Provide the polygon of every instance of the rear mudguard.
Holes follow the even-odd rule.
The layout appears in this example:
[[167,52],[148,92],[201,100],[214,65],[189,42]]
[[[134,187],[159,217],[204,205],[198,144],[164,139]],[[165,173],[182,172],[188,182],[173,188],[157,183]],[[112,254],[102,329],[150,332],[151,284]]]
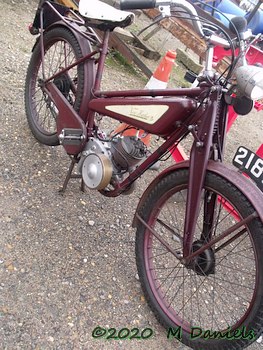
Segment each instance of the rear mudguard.
[[[207,169],[211,172],[221,176],[222,178],[231,183],[241,191],[246,193],[247,198],[256,209],[258,215],[263,223],[263,194],[255,184],[250,181],[234,168],[218,162],[213,161],[209,161]],[[136,228],[138,224],[138,220],[136,217],[136,213],[139,213],[147,198],[152,189],[166,176],[176,171],[181,169],[185,169],[189,168],[189,161],[184,161],[173,165],[167,168],[156,177],[147,188],[140,199],[134,217],[132,226]]]
[[[87,78],[84,85],[84,89],[82,102],[80,107],[79,114],[86,123],[88,112],[87,104],[91,97],[91,93],[95,77],[95,65],[94,60],[86,60],[84,63],[84,73]],[[45,35],[52,29],[56,27],[63,27],[71,31],[77,40],[82,52],[82,56],[89,55],[92,51],[92,49],[89,41],[85,38],[79,33],[70,28],[62,21],[57,21],[52,24],[47,28],[45,29],[44,34]],[[40,35],[39,35],[31,51],[33,51],[40,39]]]

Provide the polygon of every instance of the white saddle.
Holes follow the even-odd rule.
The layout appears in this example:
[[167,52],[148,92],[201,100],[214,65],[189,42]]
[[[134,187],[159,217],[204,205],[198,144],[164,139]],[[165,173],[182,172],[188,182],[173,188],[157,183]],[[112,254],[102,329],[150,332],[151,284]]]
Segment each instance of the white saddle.
[[105,22],[112,22],[121,26],[125,23],[127,25],[131,24],[134,20],[134,13],[119,10],[101,1],[97,0],[80,0],[79,5],[79,12],[82,16],[87,18],[87,19]]

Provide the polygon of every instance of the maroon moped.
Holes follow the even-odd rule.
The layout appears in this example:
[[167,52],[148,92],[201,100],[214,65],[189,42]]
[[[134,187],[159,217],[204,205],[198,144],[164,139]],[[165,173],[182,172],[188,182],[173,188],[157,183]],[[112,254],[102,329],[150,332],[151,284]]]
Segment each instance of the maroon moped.
[[[61,145],[72,159],[63,187],[64,192],[75,166],[86,188],[99,191],[104,196],[113,197],[129,193],[137,179],[158,161],[164,161],[173,149],[189,135],[193,135],[189,160],[172,165],[159,173],[141,196],[134,218],[133,225],[136,229],[136,261],[143,291],[150,306],[157,318],[166,329],[181,329],[181,341],[194,349],[210,350],[243,349],[260,336],[263,330],[263,193],[263,160],[245,147],[240,147],[234,158],[234,164],[240,168],[223,165],[224,148],[229,105],[246,115],[253,106],[253,101],[263,97],[262,68],[246,65],[245,54],[252,37],[246,29],[246,24],[243,18],[232,19],[233,35],[198,16],[194,7],[185,0],[122,0],[121,5],[122,11],[98,1],[79,0],[79,11],[74,11],[51,1],[41,0],[31,30],[31,34],[39,34],[33,49],[26,79],[25,92],[26,113],[30,129],[39,142],[50,146]],[[203,73],[198,78],[198,86],[191,88],[179,88],[159,90],[100,91],[101,80],[107,54],[110,33],[116,27],[125,27],[132,23],[134,16],[130,9],[158,7],[165,16],[180,15],[192,19],[194,28],[207,43],[206,59]],[[105,117],[126,123],[133,127],[158,136],[164,141],[153,150],[148,150],[140,137],[106,133],[103,129],[103,121]],[[215,45],[232,50],[232,57],[228,69],[221,75],[212,69],[213,52]],[[234,54],[237,46],[241,50],[237,59]],[[242,171],[247,172],[251,178],[243,177]]]

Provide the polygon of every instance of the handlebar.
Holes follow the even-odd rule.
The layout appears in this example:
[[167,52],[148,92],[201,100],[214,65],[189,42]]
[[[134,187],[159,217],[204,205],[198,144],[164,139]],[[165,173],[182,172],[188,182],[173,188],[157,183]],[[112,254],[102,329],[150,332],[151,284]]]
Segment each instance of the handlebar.
[[[169,16],[171,9],[176,13],[176,8],[181,8],[188,14],[195,30],[208,44],[207,49],[204,74],[208,74],[212,71],[213,49],[214,46],[219,46],[225,48],[231,48],[232,54],[232,59],[234,56],[234,47],[235,43],[228,35],[227,40],[212,31],[209,32],[204,25],[204,30],[198,14],[194,6],[186,0],[120,0],[120,8],[124,10],[158,8],[165,16]],[[248,66],[245,57],[245,47],[244,43],[248,37],[246,39],[246,20],[243,18],[236,17],[230,23],[234,30],[232,31],[238,34],[240,51],[244,54],[239,56],[242,61],[242,66],[236,70],[237,80],[239,80],[237,85],[239,90],[243,92],[243,95],[253,99],[263,96],[263,87],[262,68]],[[232,75],[236,64],[233,59],[232,62],[231,67],[226,78],[226,82]],[[250,80],[246,80],[248,75],[254,79],[254,84],[252,84]]]
[[193,24],[194,27],[201,37],[205,36],[203,31],[202,26],[198,18],[199,18],[196,10],[195,9],[188,1],[184,0],[121,0],[120,3],[120,9],[130,10],[133,9],[146,9],[165,6],[174,7],[179,7],[185,10],[188,14],[192,15],[194,19]]
[[142,9],[156,8],[156,0],[121,0],[120,3],[120,9],[123,10]]
[[192,17],[188,18],[191,19],[195,30],[200,36],[200,37],[205,39],[211,43],[225,48],[229,48],[230,46],[228,41],[222,38],[215,35],[209,36],[209,37],[205,35],[202,25],[200,21],[199,16],[196,10],[192,4],[185,0],[120,0],[120,9],[124,10],[157,8],[161,9],[161,7],[168,7],[172,8],[174,7],[178,7],[184,10]]

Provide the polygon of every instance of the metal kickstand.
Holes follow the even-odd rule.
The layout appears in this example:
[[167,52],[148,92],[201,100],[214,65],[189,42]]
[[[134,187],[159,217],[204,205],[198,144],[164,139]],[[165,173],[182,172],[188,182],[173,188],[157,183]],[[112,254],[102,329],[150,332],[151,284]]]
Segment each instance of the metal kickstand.
[[77,178],[81,178],[81,186],[80,188],[83,193],[85,190],[84,182],[81,174],[72,174],[73,170],[75,166],[79,161],[79,158],[75,157],[69,157],[71,158],[71,162],[65,179],[63,184],[62,188],[59,189],[59,193],[62,195],[64,194],[68,185],[70,179]]

